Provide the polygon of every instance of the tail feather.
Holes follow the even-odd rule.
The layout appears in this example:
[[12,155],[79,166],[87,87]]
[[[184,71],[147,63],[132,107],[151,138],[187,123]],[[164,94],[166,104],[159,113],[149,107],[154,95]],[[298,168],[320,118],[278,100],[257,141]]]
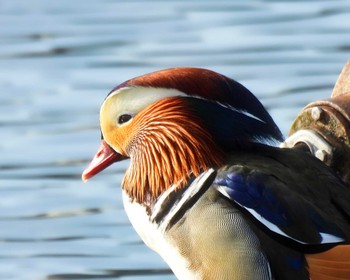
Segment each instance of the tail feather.
[[307,262],[309,267],[310,279],[315,280],[350,280],[350,245],[341,245],[333,248],[325,252],[320,253],[316,254],[312,254],[306,255]]

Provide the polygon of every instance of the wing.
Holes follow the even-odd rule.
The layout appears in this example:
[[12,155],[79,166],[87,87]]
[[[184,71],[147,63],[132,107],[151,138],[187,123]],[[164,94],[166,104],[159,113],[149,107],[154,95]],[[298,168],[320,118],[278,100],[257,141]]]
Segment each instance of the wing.
[[221,170],[214,181],[214,185],[220,193],[231,201],[244,209],[249,213],[251,218],[275,233],[279,235],[292,240],[301,244],[317,244],[340,243],[344,242],[346,238],[342,230],[333,222],[325,217],[324,213],[307,199],[294,190],[274,174],[268,174],[258,170],[237,165]]

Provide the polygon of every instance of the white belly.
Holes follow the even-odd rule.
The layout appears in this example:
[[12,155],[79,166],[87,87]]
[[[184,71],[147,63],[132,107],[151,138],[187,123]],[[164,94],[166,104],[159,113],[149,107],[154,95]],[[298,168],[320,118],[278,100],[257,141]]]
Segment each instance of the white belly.
[[123,199],[124,207],[130,221],[134,228],[145,244],[160,255],[166,262],[170,267],[178,279],[182,279],[186,280],[193,279],[201,279],[201,277],[193,271],[188,269],[188,262],[185,258],[181,256],[177,248],[166,239],[163,230],[157,225],[151,222],[149,217],[144,207],[137,203],[132,203],[128,195],[123,191]]

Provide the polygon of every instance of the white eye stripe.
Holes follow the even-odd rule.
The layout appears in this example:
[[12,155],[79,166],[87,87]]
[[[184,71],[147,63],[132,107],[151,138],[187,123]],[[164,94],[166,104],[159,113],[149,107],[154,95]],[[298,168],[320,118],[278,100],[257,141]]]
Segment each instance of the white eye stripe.
[[[224,103],[213,100],[208,99],[200,96],[192,95],[188,95],[176,89],[172,89],[148,87],[123,87],[109,94],[106,99],[104,103],[111,98],[116,97],[118,100],[118,108],[115,108],[118,116],[125,114],[129,114],[136,115],[140,111],[149,105],[157,101],[167,97],[186,96],[205,100],[209,101],[216,103],[221,106],[261,122],[266,123],[265,121],[253,114],[244,110],[235,108],[235,107],[227,103]],[[119,110],[123,107],[123,111]]]
[[238,112],[245,115],[249,117],[257,120],[261,122],[265,123],[267,123],[258,117],[246,111],[242,110],[238,110]]
[[119,117],[124,114],[129,114],[133,116],[149,105],[162,99],[169,97],[186,96],[186,94],[178,90],[174,89],[155,88],[149,87],[124,87],[113,92],[107,97],[101,107],[101,112],[103,111],[106,104],[108,104],[109,110],[114,115],[114,119],[118,122]]
[[132,99],[136,100],[139,98],[146,100],[155,100],[152,102],[162,99],[162,98],[180,96],[184,96],[188,95],[176,89],[172,89],[149,87],[123,87],[113,92],[108,95],[105,101],[106,101],[114,96],[122,94],[125,96],[124,98],[128,100]]
[[251,118],[259,121],[263,123],[267,123],[265,121],[251,113],[246,111],[247,110],[238,109],[234,107],[229,104],[226,103],[216,102],[218,105],[219,103],[219,105],[236,112],[244,115]]
[[109,93],[104,102],[109,99],[115,95],[116,95],[124,91],[133,89],[133,87],[122,87],[124,88],[120,88],[116,90],[113,92]]

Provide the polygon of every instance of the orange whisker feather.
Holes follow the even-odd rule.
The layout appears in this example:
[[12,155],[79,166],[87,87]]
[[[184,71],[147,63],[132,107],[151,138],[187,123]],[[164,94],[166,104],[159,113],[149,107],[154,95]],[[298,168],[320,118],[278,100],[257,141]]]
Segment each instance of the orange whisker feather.
[[123,188],[128,192],[139,202],[144,202],[148,199],[155,199],[168,188],[175,184],[179,188],[184,187],[191,174],[198,176],[201,172],[210,168],[219,166],[223,161],[223,152],[216,144],[201,122],[191,110],[185,100],[181,98],[167,98],[147,107],[134,118],[135,135],[131,142],[129,149],[131,159],[131,164],[123,180]]

